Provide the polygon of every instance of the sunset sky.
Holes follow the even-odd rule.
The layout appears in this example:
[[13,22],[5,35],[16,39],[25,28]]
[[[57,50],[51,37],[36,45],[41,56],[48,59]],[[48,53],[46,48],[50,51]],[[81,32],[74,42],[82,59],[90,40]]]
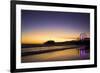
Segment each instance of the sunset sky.
[[82,13],[66,12],[59,12],[47,11],[43,11],[21,10],[21,23],[22,33],[21,31],[22,37],[21,35],[22,39],[21,42],[25,44],[38,44],[43,43],[49,40],[54,40],[56,42],[61,42],[75,40],[79,38],[80,33],[84,33],[84,32],[88,34],[89,34],[90,30],[90,14],[88,13]]

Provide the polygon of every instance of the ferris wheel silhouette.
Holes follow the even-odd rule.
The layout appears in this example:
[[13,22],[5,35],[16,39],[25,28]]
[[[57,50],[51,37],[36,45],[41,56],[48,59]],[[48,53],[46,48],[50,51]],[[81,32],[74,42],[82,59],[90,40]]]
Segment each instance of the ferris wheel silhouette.
[[80,36],[80,40],[85,40],[83,39],[87,38],[87,34],[85,33],[81,33]]

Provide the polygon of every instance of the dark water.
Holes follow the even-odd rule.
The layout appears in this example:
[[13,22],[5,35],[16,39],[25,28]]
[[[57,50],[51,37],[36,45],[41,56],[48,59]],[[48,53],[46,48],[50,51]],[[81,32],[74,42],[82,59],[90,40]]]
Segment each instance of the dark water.
[[[54,61],[60,61],[75,60],[82,60],[89,59],[90,55],[89,48],[86,48],[86,46],[78,46],[74,45],[71,45],[67,46],[57,46],[45,47],[41,47],[27,48],[22,48],[22,53],[31,52],[35,52],[36,50],[36,52],[40,51],[38,52],[48,50],[49,51],[50,50],[54,50],[56,51],[54,51],[42,53],[30,55],[22,56],[21,61],[23,62],[21,63],[28,62],[39,62]],[[57,52],[56,50],[57,49]]]

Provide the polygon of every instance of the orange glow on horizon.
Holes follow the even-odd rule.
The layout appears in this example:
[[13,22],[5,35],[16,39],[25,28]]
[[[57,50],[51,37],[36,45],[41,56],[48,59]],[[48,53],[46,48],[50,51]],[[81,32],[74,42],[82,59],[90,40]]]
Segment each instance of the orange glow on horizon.
[[42,44],[47,41],[52,40],[56,42],[62,42],[66,41],[77,40],[78,37],[79,39],[79,34],[74,34],[70,33],[72,34],[68,33],[69,34],[61,33],[60,35],[60,32],[56,33],[58,32],[55,33],[49,32],[47,33],[26,33],[22,34],[22,38],[21,43],[26,44]]

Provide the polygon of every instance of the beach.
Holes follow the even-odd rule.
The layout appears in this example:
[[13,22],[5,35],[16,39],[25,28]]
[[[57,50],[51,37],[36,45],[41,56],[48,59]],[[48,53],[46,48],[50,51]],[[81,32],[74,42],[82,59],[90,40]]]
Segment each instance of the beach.
[[88,49],[84,46],[70,45],[66,45],[68,46],[50,46],[46,47],[48,46],[44,47],[40,47],[26,48],[22,48],[22,56],[21,61],[22,63],[33,62],[40,62],[55,61],[62,61],[77,60],[85,60],[90,58],[90,54],[89,49]]

